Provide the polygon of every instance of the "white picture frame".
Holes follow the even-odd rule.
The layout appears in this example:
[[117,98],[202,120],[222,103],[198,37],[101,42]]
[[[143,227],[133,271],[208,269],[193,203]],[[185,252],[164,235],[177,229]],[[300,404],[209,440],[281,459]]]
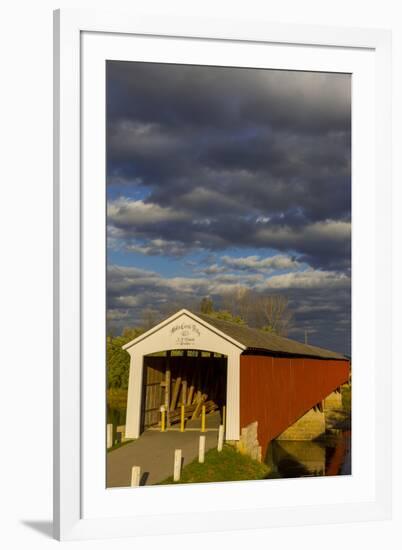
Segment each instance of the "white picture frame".
[[[391,513],[391,345],[391,256],[390,247],[379,243],[391,243],[391,118],[390,81],[391,37],[388,31],[275,24],[260,20],[240,21],[231,19],[159,17],[96,11],[62,10],[54,14],[54,101],[55,117],[54,154],[55,207],[54,216],[55,258],[54,363],[54,536],[60,540],[252,528],[368,520],[389,518]],[[270,48],[277,67],[310,70],[351,71],[353,78],[353,200],[353,422],[353,475],[344,478],[265,481],[196,486],[158,487],[143,489],[102,490],[105,457],[90,451],[104,448],[104,412],[90,405],[104,392],[104,379],[93,370],[104,358],[104,350],[99,347],[104,330],[104,275],[96,275],[104,262],[104,164],[99,157],[104,149],[104,89],[100,86],[105,58],[162,59],[161,42],[166,56],[175,54],[175,42],[188,62],[207,63],[212,55],[223,64],[235,54],[246,63],[264,65],[264,48]],[[179,506],[185,495],[196,492],[199,506],[189,511]],[[166,496],[178,505],[175,513],[166,512]],[[208,504],[212,492],[216,497],[214,505]],[[183,41],[190,47],[179,48]]]

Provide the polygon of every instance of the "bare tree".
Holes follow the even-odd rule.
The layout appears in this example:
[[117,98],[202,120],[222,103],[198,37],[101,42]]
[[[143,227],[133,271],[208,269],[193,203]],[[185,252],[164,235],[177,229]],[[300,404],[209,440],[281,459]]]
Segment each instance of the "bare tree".
[[289,302],[287,297],[279,294],[269,295],[261,296],[259,303],[265,322],[262,328],[268,332],[272,332],[280,336],[286,336],[290,327],[293,316],[293,314],[289,308]]
[[253,292],[247,287],[242,285],[238,285],[235,289],[225,293],[223,300],[223,306],[225,310],[229,311],[232,315],[241,317],[244,321],[248,322],[252,308],[253,302]]
[[214,310],[214,305],[212,299],[209,297],[203,297],[201,301],[199,307],[201,313],[208,314],[212,313]]
[[289,307],[289,302],[286,296],[275,294],[269,295],[259,293],[244,286],[240,285],[231,291],[224,294],[223,301],[224,308],[234,316],[238,316],[248,324],[276,334],[282,336],[286,336],[290,327],[293,316],[292,312]]

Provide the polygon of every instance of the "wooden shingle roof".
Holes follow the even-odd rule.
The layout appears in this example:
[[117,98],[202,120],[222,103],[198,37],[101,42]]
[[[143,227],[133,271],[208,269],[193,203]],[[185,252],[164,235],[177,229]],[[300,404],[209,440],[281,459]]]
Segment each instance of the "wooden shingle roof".
[[301,343],[297,341],[244,325],[234,323],[219,319],[209,315],[198,313],[193,314],[245,346],[250,351],[260,351],[299,356],[304,356],[331,359],[347,359],[344,355],[333,351],[322,348]]

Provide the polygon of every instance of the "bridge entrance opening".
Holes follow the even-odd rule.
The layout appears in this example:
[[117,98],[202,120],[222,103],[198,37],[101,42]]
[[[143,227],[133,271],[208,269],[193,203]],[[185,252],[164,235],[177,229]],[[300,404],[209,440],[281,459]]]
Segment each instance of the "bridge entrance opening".
[[226,403],[227,381],[227,357],[221,354],[199,350],[173,350],[144,356],[141,416],[141,432],[148,429],[160,428],[162,416],[161,409],[164,409],[166,427],[173,429],[180,426],[183,404],[185,421],[194,420],[200,417],[204,405],[206,416],[219,411],[222,419]]

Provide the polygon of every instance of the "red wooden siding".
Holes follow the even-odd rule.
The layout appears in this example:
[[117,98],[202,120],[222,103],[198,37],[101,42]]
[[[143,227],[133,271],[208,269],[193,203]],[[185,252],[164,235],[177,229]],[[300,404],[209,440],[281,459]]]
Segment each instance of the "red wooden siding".
[[265,454],[269,441],[278,436],[304,414],[342,384],[348,381],[349,375],[349,360],[330,360],[307,358],[284,358],[246,355],[241,357],[240,370],[240,428],[256,420],[258,421],[258,435]]

